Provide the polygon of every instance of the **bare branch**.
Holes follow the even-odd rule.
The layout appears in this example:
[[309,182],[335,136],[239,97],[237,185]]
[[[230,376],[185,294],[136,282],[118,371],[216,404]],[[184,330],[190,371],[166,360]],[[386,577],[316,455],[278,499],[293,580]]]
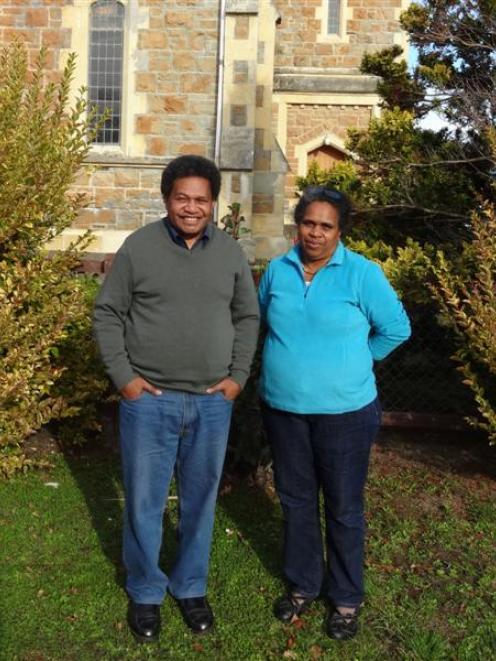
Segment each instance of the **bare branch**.
[[389,205],[375,206],[366,208],[360,207],[354,214],[374,213],[391,210],[418,211],[428,216],[440,218],[447,222],[451,222],[470,221],[470,215],[464,214],[458,214],[451,211],[447,211],[440,209],[433,209],[417,205],[413,203],[411,204],[398,203]]

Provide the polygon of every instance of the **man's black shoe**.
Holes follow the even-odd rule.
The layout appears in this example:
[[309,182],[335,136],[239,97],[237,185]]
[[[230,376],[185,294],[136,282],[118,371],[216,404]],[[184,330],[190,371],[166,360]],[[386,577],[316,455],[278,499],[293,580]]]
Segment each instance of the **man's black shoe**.
[[207,599],[204,595],[203,597],[176,599],[182,614],[184,621],[191,630],[196,633],[204,633],[211,629],[214,623],[214,618],[212,610]]
[[277,600],[274,605],[274,616],[285,623],[290,623],[308,608],[313,601],[313,598],[306,597],[293,593],[289,593],[284,595]]
[[153,642],[157,640],[160,632],[160,606],[152,604],[142,604],[129,601],[128,614],[128,623],[131,630],[136,639],[140,642]]
[[330,637],[336,640],[348,640],[354,637],[358,631],[358,619],[359,611],[358,607],[353,613],[341,613],[337,610],[332,608],[328,616],[326,625],[327,633]]

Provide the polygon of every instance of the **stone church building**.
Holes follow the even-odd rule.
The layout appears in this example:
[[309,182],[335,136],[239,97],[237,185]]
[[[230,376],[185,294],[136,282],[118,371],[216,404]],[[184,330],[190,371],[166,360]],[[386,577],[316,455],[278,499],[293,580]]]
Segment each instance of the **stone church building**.
[[217,217],[222,217],[231,202],[238,202],[251,230],[253,248],[259,257],[271,256],[286,249],[285,229],[295,197],[294,176],[304,175],[312,158],[327,167],[345,155],[346,127],[365,127],[378,108],[377,79],[359,73],[361,55],[395,44],[407,45],[397,19],[409,0],[0,0],[0,46],[18,38],[27,44],[34,58],[41,46],[47,47],[49,67],[60,70],[70,52],[78,53],[74,91],[85,85],[92,104],[110,109],[110,117],[93,144],[86,169],[77,180],[77,188],[87,194],[88,205],[81,213],[74,231],[92,227],[96,235],[93,250],[113,253],[128,233],[164,213],[159,188],[161,171],[171,157],[194,152],[216,160],[222,172],[223,184]]

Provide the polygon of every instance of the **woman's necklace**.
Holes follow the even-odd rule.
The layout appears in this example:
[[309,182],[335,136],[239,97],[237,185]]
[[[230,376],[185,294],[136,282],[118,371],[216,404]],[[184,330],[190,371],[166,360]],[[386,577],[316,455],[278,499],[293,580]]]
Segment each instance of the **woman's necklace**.
[[312,269],[308,268],[308,264],[302,263],[302,267],[304,274],[309,277],[304,279],[309,280],[311,280],[322,267],[326,264],[328,260],[326,260],[326,261],[316,267],[316,268]]

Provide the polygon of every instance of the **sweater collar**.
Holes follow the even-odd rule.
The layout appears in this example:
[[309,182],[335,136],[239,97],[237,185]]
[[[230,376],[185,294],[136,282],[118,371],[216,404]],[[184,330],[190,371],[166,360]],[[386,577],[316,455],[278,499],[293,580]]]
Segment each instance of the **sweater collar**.
[[[168,216],[165,216],[163,219],[164,224],[168,231],[170,236],[174,243],[183,247],[187,247],[185,242],[182,236],[178,233],[176,229],[172,224]],[[204,246],[211,237],[213,232],[213,225],[210,221],[205,228],[204,232],[199,240]]]

